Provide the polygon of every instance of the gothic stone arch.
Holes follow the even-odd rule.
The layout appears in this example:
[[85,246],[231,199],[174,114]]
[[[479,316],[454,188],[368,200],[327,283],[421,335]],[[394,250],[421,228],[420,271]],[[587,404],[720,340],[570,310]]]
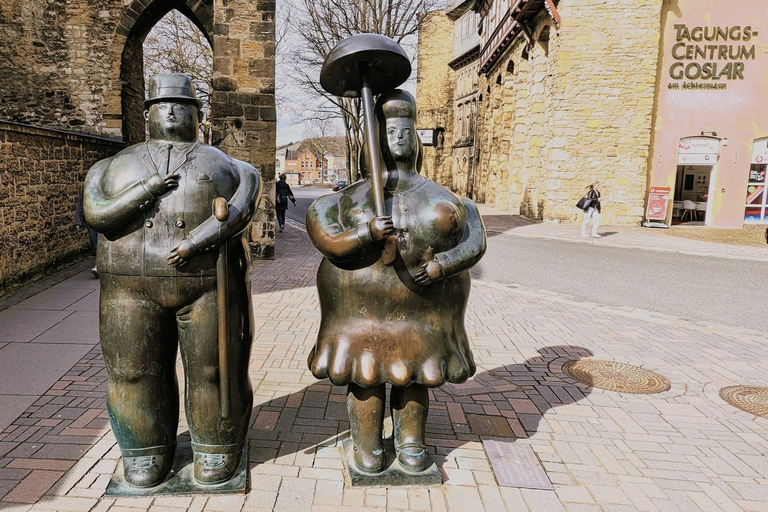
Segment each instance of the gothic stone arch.
[[[105,102],[105,118],[115,126],[119,120],[122,139],[131,144],[144,139],[143,101],[144,90],[142,42],[153,26],[172,9],[177,9],[194,22],[211,44],[214,56],[214,72],[210,120],[212,124],[212,143],[236,158],[249,162],[259,168],[265,183],[264,195],[271,198],[274,193],[276,118],[274,99],[274,3],[237,0],[214,4],[212,0],[136,0],[122,11],[121,21],[116,28],[112,46],[114,81]],[[274,210],[261,207],[252,225],[250,237],[259,256],[271,258],[274,252]]]

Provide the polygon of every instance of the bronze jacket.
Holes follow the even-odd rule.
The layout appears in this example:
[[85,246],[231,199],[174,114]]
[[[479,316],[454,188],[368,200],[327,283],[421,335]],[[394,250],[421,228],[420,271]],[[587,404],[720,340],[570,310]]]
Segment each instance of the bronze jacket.
[[[247,244],[240,234],[252,219],[261,190],[261,181],[257,170],[249,164],[232,158],[215,148],[197,143],[180,145],[171,152],[168,174],[180,173],[179,186],[158,197],[153,196],[146,181],[158,171],[146,141],[127,148],[116,155],[96,163],[87,174],[84,187],[84,212],[88,225],[101,234],[96,264],[101,272],[123,275],[144,276],[216,276],[217,245],[229,239],[229,260],[235,263],[249,257]],[[166,259],[170,251],[186,238],[191,239],[200,252],[181,268],[169,266]],[[230,212],[226,222],[220,222],[213,216],[212,201],[221,196],[228,200]]]

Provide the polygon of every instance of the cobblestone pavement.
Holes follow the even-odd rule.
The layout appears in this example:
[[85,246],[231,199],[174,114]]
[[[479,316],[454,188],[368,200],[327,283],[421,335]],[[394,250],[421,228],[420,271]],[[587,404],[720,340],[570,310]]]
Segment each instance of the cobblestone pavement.
[[728,230],[695,226],[674,226],[669,229],[656,229],[652,228],[601,226],[598,232],[603,235],[601,239],[581,238],[579,225],[566,225],[533,222],[526,218],[481,204],[479,208],[489,232],[500,233],[517,236],[554,239],[576,243],[584,243],[617,247],[672,252],[694,255],[762,261],[768,261],[768,246],[764,239],[765,226],[748,226],[741,230]]
[[[768,421],[731,407],[718,398],[720,388],[735,384],[768,385],[768,348],[761,334],[712,324],[693,323],[654,313],[576,301],[570,298],[475,280],[466,321],[479,371],[469,383],[432,390],[427,444],[442,473],[444,484],[426,488],[352,488],[345,485],[339,447],[348,430],[344,390],[315,379],[306,368],[306,357],[317,333],[319,312],[314,280],[319,259],[299,226],[291,222],[278,237],[277,260],[254,262],[253,294],[257,336],[250,365],[256,404],[250,433],[250,494],[243,496],[128,498],[102,497],[120,456],[104,412],[106,374],[94,337],[96,292],[86,270],[21,301],[7,300],[0,317],[0,366],[10,349],[39,345],[47,350],[69,343],[79,351],[73,364],[57,374],[42,367],[38,372],[55,376],[43,390],[11,388],[10,381],[24,378],[23,360],[11,369],[0,367],[0,396],[33,398],[0,433],[0,509],[12,511],[271,511],[393,511],[397,510],[474,511],[768,510]],[[561,367],[567,360],[590,358],[628,363],[659,372],[671,381],[671,390],[653,395],[621,394],[588,387],[565,376]],[[499,487],[481,442],[491,438],[531,446],[554,485],[554,491]]]

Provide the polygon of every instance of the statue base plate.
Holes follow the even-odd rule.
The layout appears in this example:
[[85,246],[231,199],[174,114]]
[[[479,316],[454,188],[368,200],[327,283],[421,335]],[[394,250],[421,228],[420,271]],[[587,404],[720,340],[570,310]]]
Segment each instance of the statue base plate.
[[224,483],[212,485],[204,485],[197,482],[193,476],[193,457],[190,439],[179,438],[177,442],[177,446],[174,458],[174,465],[170,473],[162,483],[154,487],[144,488],[132,487],[125,482],[122,461],[118,461],[118,467],[107,488],[105,496],[148,496],[171,495],[209,494],[245,494],[248,490],[248,442],[246,441],[243,448],[239,465],[237,470],[232,478]]
[[351,439],[345,439],[342,449],[344,458],[346,483],[353,487],[382,487],[405,486],[417,486],[422,487],[442,484],[442,476],[436,464],[428,454],[427,459],[427,467],[424,471],[416,473],[404,470],[396,458],[393,439],[389,438],[384,441],[386,458],[385,469],[379,473],[373,474],[364,473],[359,470],[353,459],[353,443]]

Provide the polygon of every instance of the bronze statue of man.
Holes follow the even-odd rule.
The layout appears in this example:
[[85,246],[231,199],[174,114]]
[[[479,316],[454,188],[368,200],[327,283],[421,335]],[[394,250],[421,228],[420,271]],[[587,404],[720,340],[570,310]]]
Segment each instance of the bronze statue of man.
[[[464,316],[470,289],[469,269],[480,260],[486,249],[485,229],[475,204],[419,175],[422,148],[415,129],[416,107],[414,98],[405,91],[395,90],[381,94],[374,108],[378,129],[378,141],[382,156],[385,214],[376,216],[372,182],[365,180],[314,201],[307,214],[307,230],[313,244],[325,257],[319,267],[317,281],[321,310],[321,323],[316,343],[308,359],[309,368],[317,378],[329,378],[334,385],[348,385],[347,402],[352,434],[354,464],[360,472],[376,474],[384,469],[383,428],[386,383],[392,384],[390,399],[397,459],[403,471],[424,472],[427,460],[425,437],[429,402],[427,389],[449,382],[462,383],[476,372],[464,324]],[[367,172],[373,167],[368,156]]]
[[[135,487],[152,487],[162,482],[172,468],[179,411],[175,358],[180,345],[185,377],[185,407],[194,453],[194,478],[204,485],[228,481],[236,471],[247,432],[252,406],[252,388],[247,372],[253,334],[250,287],[250,251],[243,231],[253,217],[262,186],[257,169],[197,140],[201,105],[189,76],[180,73],[151,77],[145,115],[149,128],[149,139],[95,164],[87,174],[84,189],[84,210],[87,224],[101,234],[96,265],[100,275],[100,340],[109,379],[107,406],[112,428],[122,452],[125,481]],[[228,318],[228,336],[219,336],[219,318]],[[226,258],[219,265],[221,279],[217,279],[217,258]],[[223,342],[226,356],[220,359],[219,347]],[[214,217],[214,199],[222,210]]]

